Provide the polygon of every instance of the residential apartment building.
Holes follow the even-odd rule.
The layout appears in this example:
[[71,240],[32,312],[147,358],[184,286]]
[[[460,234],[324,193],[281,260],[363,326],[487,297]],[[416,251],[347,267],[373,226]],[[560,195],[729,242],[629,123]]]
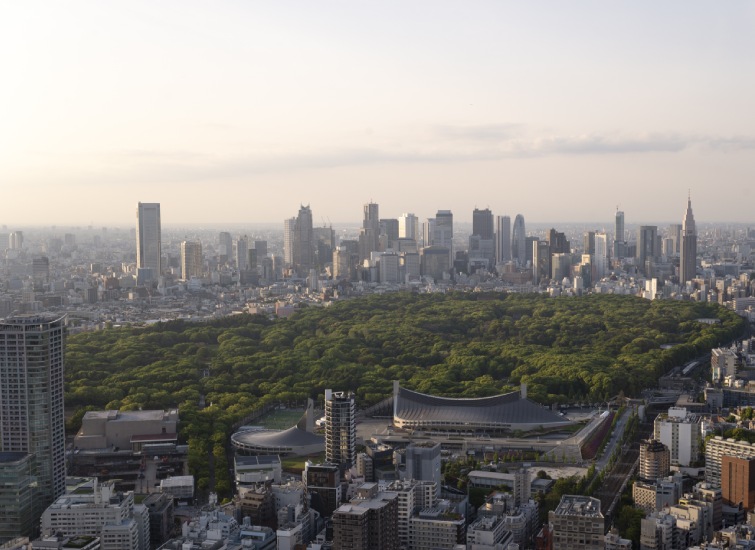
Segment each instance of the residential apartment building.
[[668,412],[659,414],[654,423],[654,439],[664,444],[670,450],[670,461],[672,465],[689,466],[699,461],[702,436],[702,424],[700,415],[688,413],[684,407],[671,407]]
[[549,521],[552,531],[553,549],[583,550],[604,550],[604,524],[605,520],[601,510],[601,503],[597,498],[574,495],[564,495],[556,509],[549,512]]

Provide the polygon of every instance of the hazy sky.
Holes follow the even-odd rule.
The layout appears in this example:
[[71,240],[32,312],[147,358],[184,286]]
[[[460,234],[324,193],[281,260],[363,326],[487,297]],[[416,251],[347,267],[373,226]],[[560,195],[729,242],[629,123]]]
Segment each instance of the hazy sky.
[[475,206],[537,222],[585,221],[611,223],[617,204],[625,211],[627,223],[681,221],[690,189],[697,221],[755,222],[755,3],[739,1],[513,2],[495,1],[226,1],[46,1],[3,2],[0,15],[0,225],[88,224],[133,225],[137,202],[161,202],[163,223],[218,222],[278,222],[297,213],[300,203],[312,205],[315,223],[360,221],[363,202],[379,202],[381,217],[397,217],[405,210],[426,218],[439,209],[452,209],[457,220],[470,221]]

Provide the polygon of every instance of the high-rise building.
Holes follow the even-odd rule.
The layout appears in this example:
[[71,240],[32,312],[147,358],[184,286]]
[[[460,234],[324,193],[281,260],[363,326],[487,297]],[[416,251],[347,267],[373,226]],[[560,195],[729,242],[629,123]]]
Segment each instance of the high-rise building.
[[688,413],[684,407],[670,407],[668,413],[659,413],[654,422],[654,433],[653,438],[668,447],[670,452],[670,460],[672,465],[689,466],[700,458],[700,443],[702,438],[701,417],[695,414]]
[[668,447],[659,441],[651,439],[647,440],[641,442],[640,447],[639,470],[638,474],[639,478],[645,481],[653,482],[668,475],[670,470],[670,452]]
[[422,225],[422,247],[428,247],[433,246],[434,232],[435,225],[436,221],[435,218],[428,218]]
[[596,232],[592,231],[588,231],[583,233],[583,253],[588,254],[594,254],[595,250],[595,236]]
[[472,266],[478,267],[483,266],[487,269],[491,269],[495,264],[497,255],[493,219],[493,213],[488,209],[474,209],[473,214],[473,230],[469,238],[468,257],[469,255],[470,272],[474,271]]
[[606,275],[608,264],[608,238],[606,234],[602,232],[595,233],[594,244],[595,249],[592,260],[593,266],[594,266],[595,276],[598,280],[602,278]]
[[520,267],[526,266],[528,254],[526,244],[525,219],[520,213],[516,215],[512,231],[512,243],[511,248],[512,258],[515,259]]
[[203,263],[201,242],[186,241],[182,241],[180,246],[181,262],[181,274],[183,280],[188,280],[194,277],[201,277],[203,274]]
[[397,550],[399,546],[398,525],[398,494],[394,492],[379,492],[376,483],[365,483],[358,488],[356,497],[350,503],[340,506],[333,514],[332,520],[333,526],[333,550]]
[[306,274],[310,269],[314,267],[314,252],[313,219],[312,212],[308,204],[307,206],[301,206],[296,220],[293,243],[293,265],[298,274]]
[[409,444],[406,449],[406,480],[412,480],[427,481],[436,483],[436,497],[440,497],[440,491],[442,482],[441,473],[441,451],[440,444],[435,442],[420,442]]
[[697,246],[697,241],[694,217],[692,212],[691,199],[688,197],[688,203],[683,222],[682,230],[680,256],[680,265],[679,280],[682,285],[695,278],[696,274]]
[[284,261],[287,266],[293,265],[294,235],[296,228],[296,218],[292,217],[284,220]]
[[335,246],[335,233],[332,227],[323,226],[313,228],[314,252],[314,261],[316,266],[321,267],[332,261],[333,253]]
[[355,400],[353,392],[334,392],[330,389],[325,389],[325,450],[327,462],[340,465],[348,468],[354,464],[356,456]]
[[626,257],[626,241],[624,221],[624,212],[617,209],[615,216],[614,248],[614,258],[619,259]]
[[544,280],[550,280],[551,274],[551,258],[550,247],[547,241],[536,240],[532,242],[532,261],[533,283],[538,284]]
[[511,260],[511,221],[509,216],[496,216],[496,263],[503,263]]
[[340,279],[351,280],[351,266],[352,254],[347,248],[339,247],[333,251],[333,269],[332,273],[333,279]]
[[161,265],[161,226],[160,203],[143,203],[139,202],[137,209],[137,224],[136,231],[137,253],[137,268],[146,268],[152,270],[153,279],[158,277],[162,274]]
[[673,244],[673,252],[671,255],[677,254],[676,255],[680,254],[681,241],[683,224],[672,224],[669,226],[668,235],[670,239],[671,237]]
[[657,238],[657,226],[643,226],[639,228],[638,234],[636,256],[639,270],[649,277],[651,274],[647,268],[647,262],[652,262],[660,253],[656,250]]
[[222,262],[228,261],[232,255],[232,238],[230,232],[219,232],[219,245],[218,254]]
[[723,455],[721,463],[721,486],[723,503],[732,506],[742,505],[745,510],[751,510],[755,504],[755,457]]
[[21,537],[28,537],[33,538],[39,514],[34,514],[34,497],[36,480],[33,455],[25,452],[0,452],[0,518],[0,546],[9,541]]
[[442,246],[449,249],[449,259],[452,264],[454,256],[453,251],[453,213],[449,210],[438,210],[436,214],[434,227],[433,230],[433,246]]
[[19,250],[23,248],[23,244],[24,240],[23,231],[14,231],[9,234],[8,241],[8,247],[13,250]]
[[255,240],[254,243],[254,249],[256,253],[256,257],[257,263],[254,267],[261,265],[263,259],[267,257],[268,251],[268,244],[266,240]]
[[0,453],[28,453],[33,455],[33,464],[37,483],[34,492],[35,517],[65,491],[65,431],[64,408],[64,346],[65,318],[26,315],[8,318],[0,323]]
[[316,464],[306,460],[304,470],[302,475],[311,501],[311,507],[324,517],[330,517],[335,510],[339,507],[342,501],[341,471],[339,465],[330,463]]
[[248,269],[249,250],[248,246],[249,242],[247,237],[243,236],[234,241],[233,250],[234,264],[239,271],[244,271]]
[[570,242],[566,238],[564,233],[556,231],[554,228],[550,228],[548,235],[548,242],[551,254],[561,253],[568,254],[570,253]]
[[46,255],[32,258],[32,275],[35,280],[48,281],[50,269],[49,268],[49,259]]
[[403,213],[399,219],[399,238],[403,238],[414,239],[415,241],[419,241],[419,225],[418,218],[412,213]]
[[421,263],[421,275],[431,277],[436,281],[441,281],[448,276],[451,264],[449,250],[447,247],[437,246],[429,246],[421,249],[420,261]]
[[475,208],[473,211],[473,229],[472,234],[477,235],[484,239],[493,239],[494,230],[493,215],[489,208],[479,209]]
[[379,232],[379,250],[384,251],[390,248],[395,248],[395,243],[399,237],[399,220],[392,218],[382,218],[379,223],[380,227]]
[[379,205],[375,203],[366,203],[363,208],[363,226],[361,230],[359,238],[360,253],[360,260],[370,259],[371,252],[379,250],[380,221],[379,216]]
[[571,278],[571,255],[563,253],[551,254],[551,279],[559,282],[566,278]]

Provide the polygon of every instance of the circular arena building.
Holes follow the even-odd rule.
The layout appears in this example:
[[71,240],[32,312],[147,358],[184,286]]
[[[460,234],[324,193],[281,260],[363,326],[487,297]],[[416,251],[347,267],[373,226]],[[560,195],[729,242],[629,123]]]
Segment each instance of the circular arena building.
[[438,397],[417,392],[400,387],[398,381],[394,381],[393,423],[396,428],[408,430],[498,433],[564,427],[573,423],[555,413],[526,398],[526,385],[522,385],[522,391],[481,398],[456,398]]
[[309,400],[307,410],[304,415],[296,425],[285,430],[273,430],[256,427],[250,427],[242,428],[231,436],[231,444],[240,455],[259,455],[274,454],[298,456],[303,456],[321,453],[325,450],[325,438],[314,433],[313,410],[312,400]]

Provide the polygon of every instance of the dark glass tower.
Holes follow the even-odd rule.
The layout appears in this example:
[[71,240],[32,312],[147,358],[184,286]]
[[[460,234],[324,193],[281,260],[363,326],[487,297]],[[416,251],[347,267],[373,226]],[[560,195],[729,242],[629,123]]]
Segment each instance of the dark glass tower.
[[10,317],[0,323],[0,452],[31,453],[36,485],[33,497],[36,517],[50,504],[65,491],[64,357],[64,335],[65,317],[58,318],[33,315]]

